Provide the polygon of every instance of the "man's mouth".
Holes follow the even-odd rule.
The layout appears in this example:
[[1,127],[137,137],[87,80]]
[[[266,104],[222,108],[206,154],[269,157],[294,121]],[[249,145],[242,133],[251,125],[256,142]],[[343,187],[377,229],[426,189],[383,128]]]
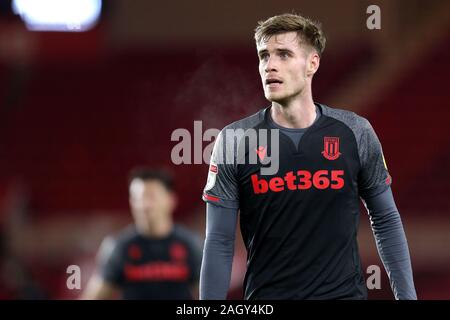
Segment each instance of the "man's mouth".
[[280,84],[284,83],[279,79],[275,78],[268,78],[267,80],[266,78],[265,84],[268,85],[276,84]]
[[267,78],[265,82],[266,88],[271,91],[280,89],[283,82],[279,79],[275,78]]

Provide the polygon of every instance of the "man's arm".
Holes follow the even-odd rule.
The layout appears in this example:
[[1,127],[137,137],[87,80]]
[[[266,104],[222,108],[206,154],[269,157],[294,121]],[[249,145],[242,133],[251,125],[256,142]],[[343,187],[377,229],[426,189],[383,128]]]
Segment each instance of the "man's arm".
[[94,274],[89,281],[84,292],[81,296],[81,299],[95,300],[108,299],[112,299],[117,297],[119,292],[119,285],[121,277],[121,266],[122,264],[120,250],[115,240],[110,237],[106,237],[102,243],[97,254],[96,261],[97,266]]
[[413,280],[413,276],[408,246],[400,215],[395,204],[391,188],[389,187],[380,194],[364,199],[370,218],[373,232],[380,257],[387,272],[394,295],[397,300],[416,300],[417,298]]
[[226,299],[230,281],[234,251],[235,234],[237,219],[237,209],[224,208],[207,202],[206,238],[204,246],[203,257],[200,276],[200,300],[222,300]]

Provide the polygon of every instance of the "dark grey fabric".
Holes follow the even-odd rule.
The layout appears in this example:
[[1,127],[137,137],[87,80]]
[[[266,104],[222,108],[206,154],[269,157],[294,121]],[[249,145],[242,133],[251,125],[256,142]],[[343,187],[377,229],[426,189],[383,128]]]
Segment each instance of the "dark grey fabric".
[[200,300],[215,300],[226,299],[230,281],[234,251],[235,234],[237,219],[237,209],[232,209],[207,203],[206,235],[200,277]]
[[360,193],[364,195],[372,196],[379,191],[380,186],[384,186],[384,190],[392,183],[385,163],[381,144],[374,130],[369,121],[353,112],[345,110],[332,108],[322,105],[323,115],[333,118],[343,123],[352,130],[358,147],[358,154],[360,159],[361,171],[360,178],[358,182]]
[[387,190],[373,197],[368,198],[364,200],[367,209],[370,217],[371,224],[379,254],[381,258],[390,280],[391,287],[396,299],[403,300],[416,300],[417,297],[414,285],[413,276],[408,246],[400,215],[397,209],[392,192],[390,187]]
[[[412,300],[417,299],[414,283],[408,246],[401,220],[390,187],[383,192],[373,197],[367,198],[364,202],[368,210],[374,235],[379,253],[389,277],[392,289],[396,299],[405,300]],[[232,265],[237,216],[237,209],[231,209],[207,203],[207,226],[200,280],[200,299],[225,299],[228,291]]]

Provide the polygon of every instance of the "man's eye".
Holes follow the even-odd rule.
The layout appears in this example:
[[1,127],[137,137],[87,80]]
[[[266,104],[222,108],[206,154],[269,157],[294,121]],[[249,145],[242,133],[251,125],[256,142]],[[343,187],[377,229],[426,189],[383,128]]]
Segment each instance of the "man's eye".
[[260,60],[267,60],[269,56],[267,53],[262,54],[260,56]]
[[282,58],[288,58],[290,56],[288,52],[281,52],[280,55]]

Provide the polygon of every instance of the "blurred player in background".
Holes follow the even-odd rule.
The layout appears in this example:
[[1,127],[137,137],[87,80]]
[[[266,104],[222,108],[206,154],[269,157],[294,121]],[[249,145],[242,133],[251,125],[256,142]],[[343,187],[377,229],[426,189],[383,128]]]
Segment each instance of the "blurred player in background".
[[[259,60],[259,70],[266,98],[271,102],[270,106],[249,117],[225,127],[216,140],[203,198],[207,203],[207,219],[206,236],[200,283],[200,299],[226,299],[229,284],[233,254],[237,214],[239,209],[241,230],[248,253],[247,270],[244,281],[245,299],[367,299],[367,291],[361,265],[357,242],[359,199],[363,199],[368,210],[379,253],[389,277],[395,299],[416,299],[408,246],[401,220],[391,192],[391,179],[384,161],[381,145],[369,121],[353,113],[313,102],[311,84],[325,46],[325,38],[318,24],[299,15],[285,14],[261,21],[254,32]],[[279,139],[272,143],[271,138],[248,147],[246,133],[256,130],[258,138],[263,129],[272,134],[279,133]],[[269,156],[278,158],[279,166],[276,174],[262,174],[261,168],[268,166],[264,161]],[[251,154],[255,156],[256,162],[238,162]],[[277,143],[280,153],[274,155]]]
[[194,234],[178,225],[174,224],[172,214],[176,205],[176,197],[174,193],[173,179],[168,173],[144,168],[131,171],[129,182],[129,198],[130,206],[134,220],[134,224],[125,229],[117,237],[107,237],[103,242],[98,254],[98,269],[89,282],[82,296],[85,299],[109,299],[119,297],[126,299],[160,299],[173,300],[198,298],[198,281],[201,258],[201,244],[199,240]]

